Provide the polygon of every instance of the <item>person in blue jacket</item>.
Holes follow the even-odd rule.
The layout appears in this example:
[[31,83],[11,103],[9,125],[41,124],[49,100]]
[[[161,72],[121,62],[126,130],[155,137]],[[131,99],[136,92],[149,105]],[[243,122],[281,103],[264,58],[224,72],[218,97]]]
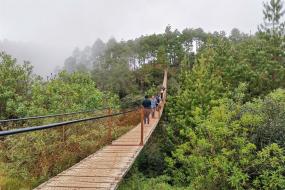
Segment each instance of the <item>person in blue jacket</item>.
[[155,97],[153,96],[152,95],[151,104],[151,110],[152,118],[156,117],[155,116],[156,106],[156,101],[157,101]]

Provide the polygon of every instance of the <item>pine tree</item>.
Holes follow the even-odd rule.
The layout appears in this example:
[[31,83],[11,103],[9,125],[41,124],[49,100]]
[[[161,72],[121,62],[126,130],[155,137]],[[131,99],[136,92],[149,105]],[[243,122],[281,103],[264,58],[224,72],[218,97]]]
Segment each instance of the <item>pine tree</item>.
[[285,10],[283,10],[283,1],[281,0],[270,0],[270,2],[264,3],[263,2],[264,11],[263,9],[264,19],[264,23],[259,26],[259,32],[268,34],[271,36],[277,36],[279,37],[284,35],[284,32],[285,22],[281,20],[283,15],[285,14]]

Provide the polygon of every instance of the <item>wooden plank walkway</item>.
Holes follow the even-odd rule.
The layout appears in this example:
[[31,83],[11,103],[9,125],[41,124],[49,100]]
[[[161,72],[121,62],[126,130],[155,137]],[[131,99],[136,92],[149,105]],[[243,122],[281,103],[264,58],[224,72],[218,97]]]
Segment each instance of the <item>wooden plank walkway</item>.
[[[139,146],[140,140],[141,130],[141,126],[140,124],[122,136],[118,139],[112,142],[112,144],[106,146],[95,153],[89,156],[65,171],[50,179],[50,180],[36,188],[36,190],[58,190],[97,189],[116,189],[119,183],[130,168],[143,147],[144,146]],[[157,111],[154,119],[150,118],[150,124],[144,126],[144,142],[147,142],[158,123],[160,118]]]
[[[143,147],[139,145],[141,137],[141,124],[138,124],[137,126],[116,140],[114,140],[111,144],[104,147],[95,153],[89,156],[65,171],[64,171],[36,188],[34,190],[78,190],[105,189],[112,190],[118,187],[119,183],[128,171],[141,151]],[[162,108],[159,114],[157,111],[155,118],[150,118],[150,124],[144,126],[144,143],[146,143],[155,129],[160,119],[164,107],[164,103],[162,103]],[[167,81],[167,72],[165,71],[163,86],[166,87]],[[164,95],[166,98],[166,90]]]

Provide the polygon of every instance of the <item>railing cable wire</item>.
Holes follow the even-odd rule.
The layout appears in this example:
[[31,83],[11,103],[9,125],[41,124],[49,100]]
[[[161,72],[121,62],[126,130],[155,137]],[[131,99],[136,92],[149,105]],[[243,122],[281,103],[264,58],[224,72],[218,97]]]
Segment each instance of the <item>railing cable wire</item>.
[[105,115],[94,117],[87,118],[75,120],[62,122],[58,123],[49,124],[40,126],[36,126],[24,128],[15,129],[4,131],[0,131],[0,137],[3,136],[7,136],[15,134],[30,132],[34,131],[47,129],[52,128],[54,128],[66,125],[88,121],[95,120],[104,119],[102,118],[112,117],[128,113],[137,111],[140,108],[136,108],[134,109],[122,112],[115,113],[110,115]]

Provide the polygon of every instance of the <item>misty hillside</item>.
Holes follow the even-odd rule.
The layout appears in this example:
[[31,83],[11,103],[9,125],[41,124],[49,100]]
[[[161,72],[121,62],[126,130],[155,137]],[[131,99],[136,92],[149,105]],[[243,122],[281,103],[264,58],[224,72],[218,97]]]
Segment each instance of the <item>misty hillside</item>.
[[44,45],[38,43],[22,42],[18,42],[6,40],[2,40],[1,42],[0,40],[0,51],[4,51],[16,58],[18,63],[23,63],[23,61],[28,61],[33,65],[34,69],[34,73],[40,75],[44,77],[50,75],[50,73],[56,72],[57,68],[61,68],[63,64],[65,59],[70,53],[70,51],[59,47]]

